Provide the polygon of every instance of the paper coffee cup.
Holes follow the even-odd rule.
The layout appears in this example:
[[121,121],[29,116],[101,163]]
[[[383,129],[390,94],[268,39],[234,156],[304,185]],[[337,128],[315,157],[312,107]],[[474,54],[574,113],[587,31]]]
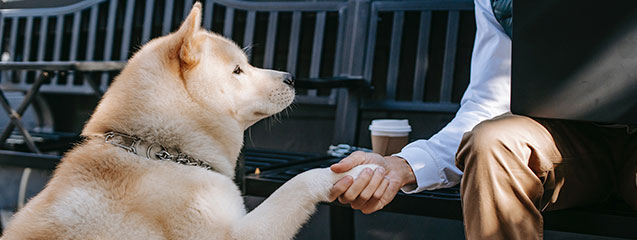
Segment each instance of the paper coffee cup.
[[372,144],[372,151],[383,156],[387,156],[396,153],[400,152],[403,147],[407,145],[409,133],[411,132],[411,128],[407,120],[385,119],[380,119],[376,120],[373,120],[369,128],[371,132]]

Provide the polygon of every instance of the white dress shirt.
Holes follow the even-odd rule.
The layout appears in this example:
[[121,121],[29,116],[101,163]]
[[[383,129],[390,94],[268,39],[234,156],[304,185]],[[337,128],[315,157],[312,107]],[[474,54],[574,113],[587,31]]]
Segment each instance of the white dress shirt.
[[462,98],[459,109],[452,121],[436,134],[427,140],[417,140],[404,147],[401,152],[395,155],[405,159],[409,164],[415,174],[417,184],[405,186],[401,189],[407,193],[412,193],[454,186],[460,182],[462,173],[455,165],[455,155],[463,134],[469,131],[480,122],[508,112],[510,108],[510,95],[511,41],[495,18],[492,9],[490,0],[475,0],[475,14],[477,28],[471,63],[470,83]]

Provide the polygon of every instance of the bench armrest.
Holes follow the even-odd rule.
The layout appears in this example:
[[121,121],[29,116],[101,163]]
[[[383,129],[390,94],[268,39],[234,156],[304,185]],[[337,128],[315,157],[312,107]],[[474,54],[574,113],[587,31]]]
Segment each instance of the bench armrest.
[[328,78],[311,78],[297,79],[295,83],[295,88],[304,89],[323,89],[346,88],[353,89],[364,88],[362,89],[369,88],[369,84],[362,78],[340,77],[332,77]]
[[123,69],[126,64],[126,61],[54,61],[50,62],[0,62],[0,70],[32,70],[55,71],[71,71],[69,70],[85,72],[106,71],[118,71]]

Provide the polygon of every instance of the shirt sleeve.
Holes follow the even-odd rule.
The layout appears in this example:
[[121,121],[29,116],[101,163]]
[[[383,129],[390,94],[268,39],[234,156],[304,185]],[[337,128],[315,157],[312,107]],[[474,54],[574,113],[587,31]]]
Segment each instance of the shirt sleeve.
[[416,184],[403,187],[402,192],[411,193],[453,186],[460,182],[462,173],[455,165],[455,155],[463,134],[469,131],[480,122],[510,111],[510,93],[511,41],[493,15],[490,0],[475,0],[476,34],[472,56],[470,81],[469,85],[462,98],[459,109],[452,121],[436,134],[427,140],[417,140],[404,147],[401,152],[394,155],[404,159],[409,163],[416,177]]

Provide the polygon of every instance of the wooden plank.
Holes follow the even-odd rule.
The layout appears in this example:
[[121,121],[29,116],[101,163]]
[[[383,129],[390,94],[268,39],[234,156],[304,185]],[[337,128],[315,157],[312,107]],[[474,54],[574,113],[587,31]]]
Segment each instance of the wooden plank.
[[[80,24],[81,16],[81,11],[78,11],[73,14],[73,22],[71,32],[71,36],[72,34],[70,48],[71,51],[69,55],[69,60],[72,61],[76,60],[77,52],[77,50],[79,46],[78,42],[79,40]],[[67,78],[67,82],[66,85],[71,86],[72,86],[75,78],[76,77],[74,72],[70,72]]]
[[374,2],[375,7],[380,11],[421,11],[425,10],[430,11],[452,11],[467,10],[474,11],[474,5],[473,1],[469,0],[462,0],[460,1],[454,0],[452,1],[382,1]]
[[[61,49],[63,30],[64,16],[62,15],[58,15],[56,20],[55,37],[54,44],[53,61],[59,61],[60,59]],[[57,85],[58,77],[57,75],[51,78],[51,84],[53,85]]]
[[442,80],[440,92],[440,102],[451,102],[452,88],[457,47],[457,43],[459,24],[459,11],[450,11],[448,17],[446,40],[445,53],[443,61],[443,65]]
[[266,38],[266,46],[265,50],[263,68],[272,68],[273,64],[275,47],[275,39],[277,30],[278,12],[270,12],[268,23],[267,33]]
[[390,48],[389,63],[388,67],[386,87],[386,98],[390,100],[395,100],[396,96],[400,55],[402,36],[403,31],[404,15],[404,11],[399,11],[394,13]]
[[169,33],[171,29],[172,18],[172,14],[174,2],[170,0],[166,0],[165,2],[164,9],[164,13],[162,25],[162,35],[165,35]]
[[185,19],[187,17],[191,10],[194,4],[193,5],[193,0],[185,0],[184,3],[183,14],[182,19]]
[[338,21],[337,34],[335,54],[333,71],[333,75],[336,76],[340,74],[339,70],[341,67],[343,50],[346,20],[345,9],[341,9],[338,13]]
[[429,42],[431,27],[431,23],[432,11],[421,11],[420,22],[416,59],[416,63],[414,77],[412,97],[412,101],[417,102],[422,102],[424,99],[424,91],[426,80],[426,75],[428,68],[428,58]]
[[291,32],[290,34],[287,63],[286,70],[291,73],[295,75],[297,66],[299,39],[302,13],[299,11],[295,11],[292,15]]
[[[33,26],[33,17],[26,17],[25,32],[25,36],[22,55],[22,61],[26,62],[29,61],[29,57],[31,48],[31,42]],[[27,71],[20,71],[20,78],[19,80],[21,84],[26,84],[26,77]]]
[[10,61],[14,61],[15,60],[16,50],[16,43],[18,23],[19,19],[18,17],[13,17],[15,18],[12,18],[11,30],[9,44],[9,49],[6,49],[8,50],[4,52],[9,52],[10,56]]
[[73,22],[71,32],[71,38],[70,49],[69,60],[72,61],[76,60],[77,52],[79,37],[79,32],[81,16],[81,12],[78,11],[73,14]]
[[[316,20],[315,25],[311,59],[310,66],[310,72],[309,74],[310,78],[318,78],[320,71],[320,66],[324,35],[325,24],[326,16],[326,12],[319,12],[316,16]],[[307,93],[308,96],[316,96],[318,91],[314,89],[310,89]]]
[[86,60],[93,60],[94,53],[95,49],[95,44],[97,25],[97,20],[99,12],[98,11],[98,5],[95,5],[91,7],[90,15],[88,29],[88,34],[87,45]]
[[[345,9],[340,9],[338,12],[338,23],[336,41],[336,47],[334,57],[333,76],[338,76],[341,74],[340,70],[342,66],[343,52],[343,47],[345,39],[344,34],[346,22],[345,19]],[[332,89],[329,97],[330,101],[330,104],[335,104],[337,100],[339,89]]]
[[211,29],[213,18],[213,1],[211,0],[206,0],[204,7],[204,17],[203,15],[204,28],[208,30],[212,30]]
[[131,31],[133,23],[132,23],[135,4],[135,0],[128,0],[126,6],[126,10],[124,20],[124,28],[121,43],[120,56],[120,60],[124,60],[128,59],[128,55],[131,41]]
[[[4,39],[4,30],[5,18],[0,15],[0,42]],[[3,45],[2,47],[0,43],[0,54],[1,52],[5,52],[4,46]]]
[[[12,20],[10,33],[9,40],[9,44],[8,48],[3,52],[8,52],[9,54],[9,61],[13,61],[15,60],[16,50],[16,42],[17,34],[18,22],[19,18],[17,17],[13,17]],[[6,79],[10,81],[13,77],[14,71],[6,71],[6,75],[3,75],[4,79]]]
[[364,100],[360,108],[365,110],[404,111],[426,112],[449,113],[456,113],[459,108],[459,104],[453,103],[426,102],[397,101],[393,100],[370,100]]
[[[40,22],[40,31],[39,29],[40,35],[38,41],[38,52],[36,57],[36,61],[43,61],[44,59],[45,50],[46,44],[48,27],[48,17],[44,16],[43,16]],[[36,77],[40,76],[41,71],[37,70],[39,71],[34,72]]]
[[144,17],[142,35],[141,44],[143,44],[150,40],[151,33],[152,27],[153,12],[154,4],[154,0],[147,0],[145,6]]
[[30,47],[32,39],[33,25],[33,17],[28,17],[26,18],[25,35],[23,51],[23,61],[29,61],[28,57],[29,58],[31,47]]
[[227,38],[231,39],[232,35],[234,18],[234,9],[229,7],[226,8],[224,24],[223,35]]
[[[103,61],[109,61],[113,59],[111,59],[112,53],[112,49],[114,37],[114,28],[117,6],[118,3],[117,0],[111,0],[109,4],[109,8],[107,21],[106,32],[106,36],[104,48],[104,56]],[[109,73],[104,72],[101,77],[100,88],[103,92],[107,89]]]
[[316,22],[314,31],[314,35],[312,51],[312,55],[310,69],[310,77],[315,78],[319,76],[320,68],[321,56],[323,44],[325,27],[326,13],[324,12],[319,12],[316,16]]
[[256,17],[256,12],[254,11],[250,11],[247,13],[246,22],[246,26],[244,32],[244,39],[243,46],[247,48],[253,47],[252,46],[254,33]]
[[60,52],[62,49],[62,35],[65,33],[61,30],[64,26],[64,16],[60,15],[56,17],[58,18],[55,22],[55,42],[53,42],[53,61],[59,61],[60,59]]
[[40,23],[40,36],[38,44],[38,48],[37,61],[43,61],[44,59],[45,50],[47,38],[48,36],[47,31],[48,33],[48,17],[42,17],[42,19]]
[[106,32],[106,36],[104,48],[104,58],[103,60],[107,61],[111,60],[113,43],[114,37],[114,33],[116,13],[118,1],[116,0],[111,0],[109,4],[109,8],[107,21]]
[[364,77],[367,81],[371,83],[373,65],[375,42],[377,30],[378,17],[378,13],[374,7],[376,5],[372,5],[372,12],[370,18],[370,22],[368,30],[367,39],[367,49],[365,57],[364,73]]

